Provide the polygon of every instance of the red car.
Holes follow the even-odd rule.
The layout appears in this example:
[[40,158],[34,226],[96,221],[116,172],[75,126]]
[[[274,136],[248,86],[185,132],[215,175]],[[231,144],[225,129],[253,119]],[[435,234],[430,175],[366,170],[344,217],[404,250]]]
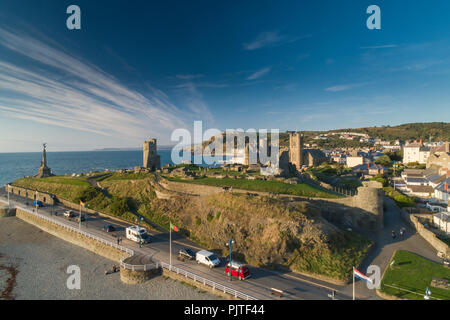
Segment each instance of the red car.
[[[241,280],[246,279],[250,277],[250,271],[248,267],[245,264],[233,261],[231,263],[231,275],[238,278]],[[229,277],[230,273],[230,263],[226,263],[228,264],[225,267],[225,272]]]

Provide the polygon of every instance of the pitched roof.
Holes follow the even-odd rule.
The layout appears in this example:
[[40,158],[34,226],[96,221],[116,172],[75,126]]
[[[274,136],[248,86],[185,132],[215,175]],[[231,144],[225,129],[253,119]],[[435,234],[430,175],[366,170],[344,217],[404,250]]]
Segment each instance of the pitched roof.
[[407,188],[411,190],[414,193],[427,193],[431,194],[434,193],[434,189],[430,186],[423,186],[407,185]]

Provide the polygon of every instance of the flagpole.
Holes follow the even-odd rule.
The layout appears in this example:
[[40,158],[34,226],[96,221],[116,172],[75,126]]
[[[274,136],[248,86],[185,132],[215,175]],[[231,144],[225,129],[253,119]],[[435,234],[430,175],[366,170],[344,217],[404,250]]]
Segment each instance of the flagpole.
[[353,300],[355,300],[355,281],[354,266],[352,270],[353,286]]
[[169,259],[170,269],[171,271],[172,263],[172,251],[171,236],[172,225],[170,221],[169,231],[170,230],[169,232],[170,236],[170,254]]

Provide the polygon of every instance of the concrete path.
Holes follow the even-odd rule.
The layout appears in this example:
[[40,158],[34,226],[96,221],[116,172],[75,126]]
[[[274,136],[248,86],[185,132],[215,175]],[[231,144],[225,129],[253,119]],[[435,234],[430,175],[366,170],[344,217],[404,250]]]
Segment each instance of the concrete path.
[[[360,269],[361,272],[365,273],[369,265],[378,265],[381,270],[381,274],[383,274],[391,258],[396,250],[406,250],[417,254],[430,260],[440,263],[440,260],[437,256],[437,251],[411,227],[401,218],[401,211],[392,199],[385,197],[386,211],[384,214],[384,229],[372,237],[376,244],[374,248],[364,261]],[[364,281],[357,281],[356,288],[357,293],[363,298],[367,298],[371,297],[375,294],[374,290],[369,290]],[[351,294],[352,284],[342,291]],[[400,230],[403,226],[407,232],[402,236],[400,236]],[[392,229],[396,234],[396,238],[392,239]]]

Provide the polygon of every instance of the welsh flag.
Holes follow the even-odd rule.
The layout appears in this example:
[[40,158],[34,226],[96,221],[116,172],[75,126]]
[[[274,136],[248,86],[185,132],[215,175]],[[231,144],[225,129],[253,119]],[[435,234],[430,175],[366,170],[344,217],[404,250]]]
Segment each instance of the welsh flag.
[[175,232],[179,232],[179,230],[176,226],[171,223],[170,224],[170,229],[171,229]]

